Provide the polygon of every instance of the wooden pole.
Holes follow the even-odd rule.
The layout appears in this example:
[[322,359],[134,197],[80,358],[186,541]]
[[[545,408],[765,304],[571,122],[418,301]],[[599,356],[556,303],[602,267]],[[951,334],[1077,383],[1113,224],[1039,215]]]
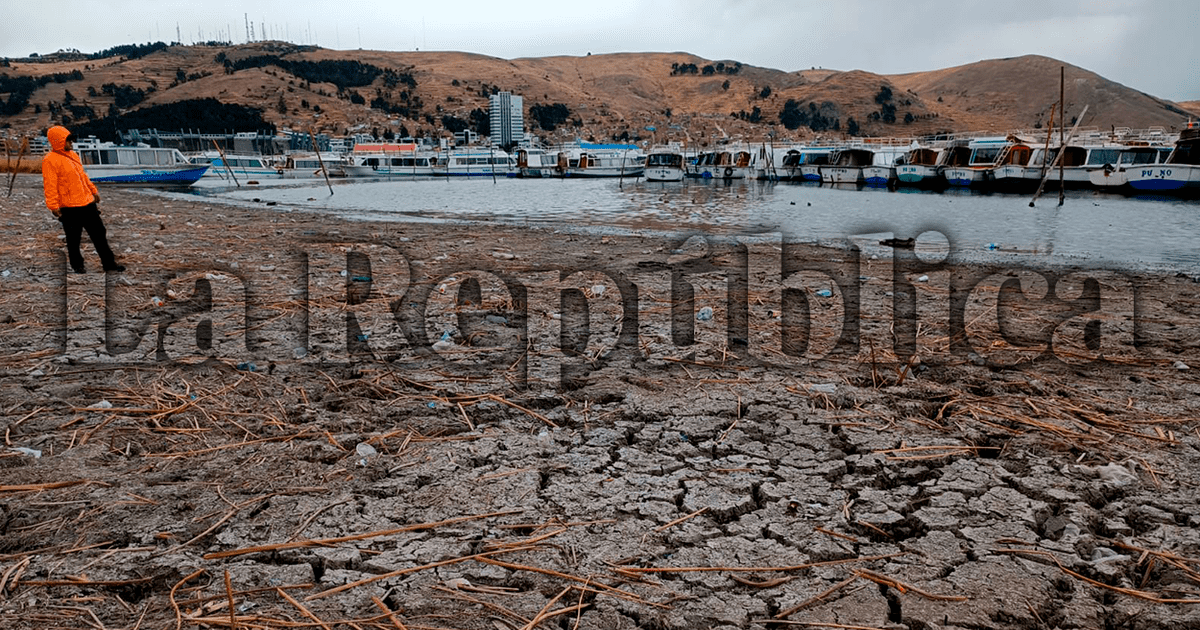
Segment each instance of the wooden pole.
[[[1030,203],[1030,207],[1034,207],[1034,203],[1040,195],[1048,178],[1053,173],[1053,164],[1043,178],[1034,197]],[[1087,111],[1089,106],[1085,106],[1077,120],[1069,136],[1067,136],[1064,142],[1071,140],[1074,136],[1077,129]],[[1061,167],[1064,147],[1060,146],[1056,156],[1056,161]]]
[[310,131],[310,138],[316,153],[321,170],[324,175],[325,180],[332,196],[334,193],[330,182],[328,173],[323,161],[319,147],[315,139],[315,134],[311,128]]
[[[1059,206],[1063,205],[1064,199],[1064,171],[1065,165],[1062,156],[1066,148],[1065,141],[1062,136],[1063,131],[1065,128],[1065,66],[1060,66],[1060,135],[1059,160]],[[1074,135],[1074,129],[1071,134]]]
[[[12,192],[20,165],[24,155],[28,149],[29,142],[28,138],[23,138],[16,160],[16,164],[13,169],[11,175],[7,193],[7,196],[11,197]],[[6,155],[8,152],[7,141],[6,143]]]
[[222,149],[215,139],[211,139],[212,143],[217,150],[227,171],[234,182],[240,189],[240,184],[236,178]]

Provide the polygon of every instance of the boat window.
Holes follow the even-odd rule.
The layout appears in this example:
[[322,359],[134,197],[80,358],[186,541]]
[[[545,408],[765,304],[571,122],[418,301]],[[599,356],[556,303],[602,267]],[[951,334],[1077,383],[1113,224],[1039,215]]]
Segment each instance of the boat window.
[[1168,160],[1168,164],[1195,165],[1200,164],[1200,151],[1195,143],[1184,143],[1178,144]]
[[1136,150],[1126,150],[1121,153],[1118,164],[1152,164],[1156,163],[1159,152],[1153,149],[1138,149]]
[[1088,156],[1087,164],[1092,165],[1115,164],[1120,154],[1120,149],[1093,149]]
[[1063,167],[1073,167],[1085,165],[1087,151],[1081,147],[1067,146],[1064,152],[1063,161]]
[[85,165],[90,165],[99,163],[98,160],[98,156],[96,151],[80,151],[79,154],[81,159],[81,163]]
[[970,165],[994,164],[1002,149],[989,147],[976,149],[974,154],[971,159]]

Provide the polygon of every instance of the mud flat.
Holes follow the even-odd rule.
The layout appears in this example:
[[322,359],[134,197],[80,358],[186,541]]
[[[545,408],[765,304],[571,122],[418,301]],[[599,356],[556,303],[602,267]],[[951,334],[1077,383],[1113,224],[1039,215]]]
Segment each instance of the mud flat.
[[966,264],[884,247],[833,248],[749,238],[741,244],[694,235],[607,235],[478,223],[458,225],[353,222],[276,207],[243,208],[106,190],[103,206],[111,240],[129,272],[67,276],[58,227],[41,204],[38,177],[21,176],[12,197],[0,196],[5,238],[0,245],[0,626],[7,628],[782,628],[1176,628],[1200,625],[1200,433],[1197,422],[1200,306],[1193,278],[1131,270],[1037,269]]

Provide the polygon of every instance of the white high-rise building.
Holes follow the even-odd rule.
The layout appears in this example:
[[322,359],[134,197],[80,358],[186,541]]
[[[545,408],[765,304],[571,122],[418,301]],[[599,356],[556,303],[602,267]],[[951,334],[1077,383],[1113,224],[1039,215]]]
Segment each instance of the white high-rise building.
[[490,96],[489,112],[490,116],[490,136],[492,145],[501,146],[523,141],[524,136],[523,113],[523,97],[513,95],[509,92],[502,91]]

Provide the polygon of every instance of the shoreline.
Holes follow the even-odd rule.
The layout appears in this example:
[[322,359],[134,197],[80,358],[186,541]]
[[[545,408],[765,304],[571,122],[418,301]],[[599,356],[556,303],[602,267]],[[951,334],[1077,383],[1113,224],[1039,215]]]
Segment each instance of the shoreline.
[[[1200,607],[1154,600],[1200,601],[1200,518],[1194,514],[1200,474],[1200,309],[1192,279],[1141,270],[1062,269],[1056,299],[1041,300],[1047,278],[1009,265],[924,266],[919,260],[859,257],[807,244],[738,248],[654,235],[590,234],[509,225],[354,222],[300,210],[270,212],[105,188],[101,211],[125,274],[66,276],[59,228],[41,202],[40,180],[24,176],[0,208],[7,224],[0,284],[0,420],[6,447],[0,449],[0,625],[17,629],[86,624],[92,614],[107,627],[230,625],[229,597],[240,625],[282,626],[303,607],[322,622],[389,623],[380,606],[407,627],[519,627],[550,611],[588,628],[769,628],[768,619],[876,627],[1091,627],[1136,618],[1143,628],[1175,628],[1200,620]],[[1029,282],[1025,296],[1004,285],[1014,276]],[[956,325],[951,294],[962,298]]]

